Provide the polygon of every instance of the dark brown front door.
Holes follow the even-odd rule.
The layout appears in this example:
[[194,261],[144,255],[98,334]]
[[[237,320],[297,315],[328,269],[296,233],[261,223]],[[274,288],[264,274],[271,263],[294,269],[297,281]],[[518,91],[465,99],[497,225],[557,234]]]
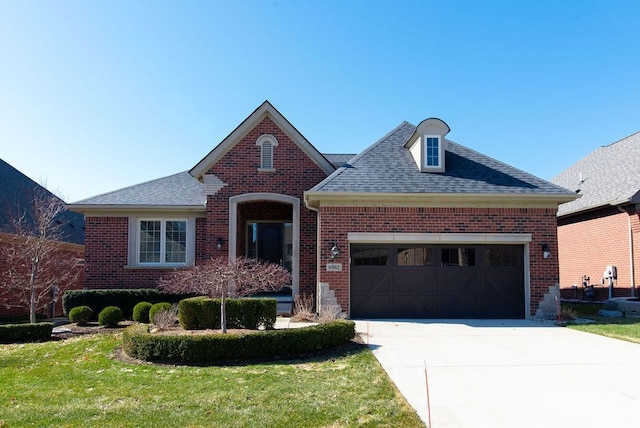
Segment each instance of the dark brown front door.
[[351,245],[351,317],[359,318],[524,318],[524,247],[520,245]]
[[283,265],[283,223],[258,223],[258,244],[257,257],[262,260],[273,264]]

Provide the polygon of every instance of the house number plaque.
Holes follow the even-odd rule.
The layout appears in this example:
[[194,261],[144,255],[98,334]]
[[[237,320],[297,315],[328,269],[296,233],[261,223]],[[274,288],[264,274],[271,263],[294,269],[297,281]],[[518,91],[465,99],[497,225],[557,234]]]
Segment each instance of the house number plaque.
[[343,271],[342,270],[342,263],[327,263],[326,266],[326,271],[339,272]]

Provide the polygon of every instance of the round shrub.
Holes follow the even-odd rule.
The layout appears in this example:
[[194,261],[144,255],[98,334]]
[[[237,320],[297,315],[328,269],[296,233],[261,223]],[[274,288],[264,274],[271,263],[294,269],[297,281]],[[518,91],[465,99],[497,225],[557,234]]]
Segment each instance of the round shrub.
[[149,323],[150,319],[149,316],[151,307],[154,306],[148,302],[140,302],[134,306],[133,311],[133,320],[140,323]]
[[98,322],[100,326],[104,326],[111,327],[117,326],[123,317],[123,313],[121,309],[117,307],[113,306],[108,306],[101,311],[98,316]]
[[153,305],[151,307],[149,311],[149,320],[151,323],[155,323],[155,316],[159,311],[164,310],[169,310],[174,306],[170,303],[166,302],[161,302]]
[[69,317],[69,321],[75,323],[79,325],[83,325],[87,323],[91,318],[93,311],[89,306],[84,305],[82,306],[75,307],[70,310],[68,315]]

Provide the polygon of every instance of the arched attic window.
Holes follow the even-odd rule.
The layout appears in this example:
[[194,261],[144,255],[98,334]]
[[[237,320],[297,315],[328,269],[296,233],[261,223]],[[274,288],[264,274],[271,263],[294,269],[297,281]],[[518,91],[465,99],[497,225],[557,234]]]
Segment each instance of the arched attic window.
[[260,146],[261,150],[260,157],[260,164],[259,171],[275,171],[273,160],[273,155],[274,149],[278,144],[277,140],[273,135],[269,134],[262,134],[257,140],[255,145]]

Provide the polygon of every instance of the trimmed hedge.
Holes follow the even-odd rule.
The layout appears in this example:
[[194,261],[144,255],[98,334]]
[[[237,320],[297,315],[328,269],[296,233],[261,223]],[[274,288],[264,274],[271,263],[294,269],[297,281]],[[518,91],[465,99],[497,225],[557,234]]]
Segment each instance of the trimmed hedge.
[[108,306],[101,311],[98,316],[98,323],[100,326],[115,327],[121,321],[123,317],[123,313],[121,309],[117,307],[113,306]]
[[336,320],[329,323],[300,328],[273,330],[244,334],[186,335],[172,335],[150,334],[148,325],[139,324],[126,328],[123,333],[123,348],[128,355],[141,360],[170,363],[189,364],[208,364],[217,362],[262,359],[276,359],[298,357],[347,343],[355,336],[355,322],[346,320]]
[[[268,298],[243,298],[239,299],[225,299],[226,310],[227,328],[257,329],[261,326],[267,329],[273,329],[277,315],[277,300]],[[179,321],[182,327],[187,330],[200,329],[221,329],[220,315],[221,305],[221,299],[213,299],[202,296],[181,300],[179,304]]]
[[72,308],[69,312],[69,321],[76,323],[79,325],[83,325],[87,323],[92,317],[93,311],[90,307],[86,306],[79,306]]
[[149,316],[150,310],[153,305],[149,302],[140,302],[134,306],[133,311],[133,320],[137,322],[144,323],[149,323],[150,321]]
[[53,323],[47,322],[32,324],[28,323],[22,324],[12,324],[0,325],[0,343],[10,343],[33,342],[47,341],[51,339]]
[[64,293],[62,301],[64,314],[68,315],[70,309],[74,307],[86,305],[92,308],[94,312],[94,317],[107,306],[115,306],[120,308],[123,312],[125,318],[131,318],[133,313],[133,308],[137,303],[145,301],[153,304],[161,302],[177,303],[184,298],[193,297],[194,295],[173,294],[163,293],[155,289],[101,289],[99,290],[69,290]]

